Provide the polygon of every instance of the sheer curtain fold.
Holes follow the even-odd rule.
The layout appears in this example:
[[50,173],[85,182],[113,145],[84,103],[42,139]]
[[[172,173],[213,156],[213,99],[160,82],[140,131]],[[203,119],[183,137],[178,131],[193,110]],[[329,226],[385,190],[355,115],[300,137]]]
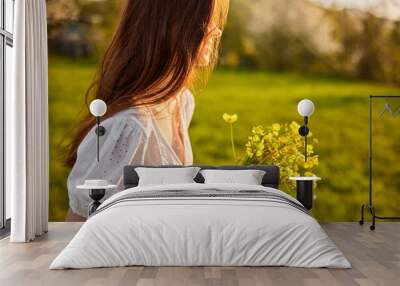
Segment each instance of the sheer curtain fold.
[[6,163],[9,170],[6,180],[6,187],[11,188],[11,231],[10,242],[28,242],[47,231],[48,219],[48,100],[47,43],[46,0],[23,0],[15,2],[15,22],[14,55],[15,62],[13,76],[14,93],[8,100],[6,116],[6,148],[7,152]]

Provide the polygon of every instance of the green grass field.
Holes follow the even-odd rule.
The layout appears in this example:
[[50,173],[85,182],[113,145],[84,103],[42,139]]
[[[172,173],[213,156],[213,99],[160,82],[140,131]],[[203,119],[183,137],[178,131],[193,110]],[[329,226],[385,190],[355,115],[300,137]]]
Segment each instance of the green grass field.
[[[239,121],[234,125],[237,149],[241,152],[253,125],[269,125],[276,122],[280,123],[294,120],[301,121],[296,109],[298,101],[303,98],[308,98],[314,101],[316,110],[310,121],[310,127],[315,137],[320,139],[315,151],[320,155],[320,165],[317,172],[323,179],[319,184],[316,190],[317,197],[313,213],[320,221],[333,221],[356,220],[359,216],[359,205],[367,200],[368,180],[368,94],[400,94],[400,88],[396,87],[347,79],[308,76],[292,73],[280,73],[218,70],[211,76],[208,87],[196,93],[196,108],[190,131],[195,163],[214,164],[228,164],[233,163],[230,146],[228,127],[221,117],[224,112],[238,113]],[[84,93],[94,73],[95,63],[88,61],[69,60],[50,57],[49,67],[50,129],[50,220],[63,220],[68,207],[66,180],[69,170],[62,165],[65,150],[60,145],[64,137],[70,135],[70,131],[83,109]],[[400,155],[399,131],[400,122],[389,120],[389,135],[376,144],[377,153],[375,177],[377,176],[375,198],[380,215],[392,215],[400,211],[400,166],[396,166]]]

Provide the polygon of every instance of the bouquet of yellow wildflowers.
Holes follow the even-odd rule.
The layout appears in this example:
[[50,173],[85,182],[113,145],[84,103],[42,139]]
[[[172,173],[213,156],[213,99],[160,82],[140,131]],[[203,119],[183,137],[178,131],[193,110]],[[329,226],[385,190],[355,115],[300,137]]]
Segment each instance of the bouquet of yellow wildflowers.
[[[252,135],[248,137],[248,141],[245,146],[245,154],[241,161],[244,165],[276,165],[280,167],[281,183],[281,189],[288,192],[294,190],[295,186],[295,182],[289,179],[289,177],[302,175],[309,176],[315,176],[314,172],[319,163],[318,156],[314,152],[313,144],[318,143],[317,139],[313,138],[312,133],[308,133],[308,143],[307,147],[308,157],[306,163],[304,159],[304,138],[298,132],[300,125],[294,121],[289,124],[286,123],[282,124],[275,123],[268,127],[258,126],[253,127],[252,131]],[[234,141],[233,125],[238,119],[237,114],[231,114],[223,113],[223,120],[230,125],[230,135],[232,151],[235,163],[237,160]]]
[[317,139],[313,138],[310,131],[308,138],[309,142],[307,146],[308,155],[307,162],[304,162],[304,139],[298,132],[300,125],[294,121],[289,124],[280,124],[276,123],[271,126],[265,128],[261,126],[257,126],[252,129],[252,134],[249,138],[245,146],[246,150],[243,160],[243,164],[273,164],[280,167],[281,177],[281,184],[282,190],[287,191],[293,190],[296,182],[289,180],[289,177],[302,175],[309,176],[313,176],[315,170],[319,163],[318,159],[318,155],[314,154],[314,149],[313,144],[317,143]]

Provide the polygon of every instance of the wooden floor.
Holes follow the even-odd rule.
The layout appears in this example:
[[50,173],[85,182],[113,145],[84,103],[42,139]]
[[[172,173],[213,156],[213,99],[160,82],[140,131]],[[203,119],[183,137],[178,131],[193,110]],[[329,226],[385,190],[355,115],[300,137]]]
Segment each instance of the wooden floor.
[[190,285],[223,285],[230,286],[241,285],[245,286],[282,285],[400,285],[400,223],[379,223],[374,233],[369,230],[368,225],[360,226],[356,223],[339,223],[323,224],[324,228],[351,262],[354,268],[348,270],[332,269],[311,269],[280,267],[133,267],[78,270],[48,270],[48,266],[81,226],[81,223],[50,223],[48,234],[32,243],[26,244],[10,244],[7,237],[0,241],[0,286],[35,285],[71,286],[78,285],[138,285],[142,286],[165,285],[169,286]]

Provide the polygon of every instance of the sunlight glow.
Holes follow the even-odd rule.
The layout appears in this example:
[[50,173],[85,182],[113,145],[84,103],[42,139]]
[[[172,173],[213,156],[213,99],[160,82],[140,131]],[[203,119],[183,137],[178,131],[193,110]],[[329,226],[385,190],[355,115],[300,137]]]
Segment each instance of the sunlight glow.
[[357,9],[370,12],[377,16],[386,18],[394,20],[400,20],[400,0],[309,0],[312,2],[320,4],[323,6],[332,8],[341,9],[346,8],[353,9]]

